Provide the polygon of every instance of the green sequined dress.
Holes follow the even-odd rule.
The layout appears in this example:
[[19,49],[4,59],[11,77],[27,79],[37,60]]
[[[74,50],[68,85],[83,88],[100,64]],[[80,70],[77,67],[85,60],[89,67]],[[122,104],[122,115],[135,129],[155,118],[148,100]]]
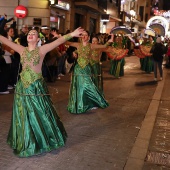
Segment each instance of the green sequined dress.
[[15,154],[20,157],[27,157],[39,154],[56,149],[65,145],[65,143],[67,136],[66,132],[53,104],[48,91],[47,86],[42,76],[41,71],[37,73],[36,66],[40,66],[38,67],[41,68],[42,63],[41,59],[39,55],[39,49],[38,47],[34,50],[29,52],[26,47],[21,57],[21,62],[23,69],[20,75],[20,79],[17,83],[15,91],[14,99],[12,116],[11,125],[9,132],[7,141],[9,145],[13,148]]
[[110,64],[111,64],[110,70],[110,74],[114,76],[116,78],[118,78],[124,76],[124,71],[125,59],[123,58],[119,60],[111,60]]
[[[109,71],[111,75],[112,75],[116,78],[118,78],[124,76],[124,71],[125,59],[123,58],[119,60],[112,59],[110,62],[110,71]],[[112,46],[116,48],[118,48],[118,44],[117,43],[113,43],[113,45]],[[119,48],[121,48],[120,46]]]
[[[146,71],[144,72],[149,73],[153,72],[154,68],[154,64],[153,59],[151,56],[145,56],[145,58],[140,59],[141,66],[141,70]],[[152,46],[152,43],[148,42],[141,44],[147,46]]]
[[108,103],[95,85],[92,78],[92,73],[91,66],[89,60],[91,53],[91,48],[90,44],[89,44],[85,46],[81,43],[77,50],[78,54],[77,64],[75,66],[72,75],[72,79],[70,87],[70,91],[69,100],[67,108],[69,112],[75,114],[79,114],[84,113],[96,107],[103,108],[104,108],[108,107]]
[[101,93],[102,95],[103,93],[103,82],[102,67],[102,63],[100,61],[100,56],[101,52],[98,50],[92,50],[91,56],[90,63],[92,69],[93,81],[96,86]]

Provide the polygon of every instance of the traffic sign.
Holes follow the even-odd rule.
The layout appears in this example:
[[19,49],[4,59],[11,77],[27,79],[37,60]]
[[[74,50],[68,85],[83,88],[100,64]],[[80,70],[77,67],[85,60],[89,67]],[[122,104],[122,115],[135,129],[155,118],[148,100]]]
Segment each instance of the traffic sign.
[[20,5],[16,7],[14,11],[16,17],[18,18],[22,18],[26,17],[27,13],[27,8],[21,5]]

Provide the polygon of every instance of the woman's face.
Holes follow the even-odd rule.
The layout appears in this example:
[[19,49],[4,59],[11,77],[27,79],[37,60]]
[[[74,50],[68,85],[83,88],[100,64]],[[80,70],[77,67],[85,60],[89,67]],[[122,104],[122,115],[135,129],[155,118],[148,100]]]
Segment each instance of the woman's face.
[[119,42],[119,38],[117,37],[116,36],[115,42]]
[[7,31],[8,36],[13,37],[14,35],[14,29],[12,28],[10,28],[8,32]]
[[36,30],[33,30],[29,31],[29,32],[27,36],[27,41],[30,42],[37,42],[38,40],[38,32]]
[[98,40],[95,36],[92,40],[92,44],[98,44]]
[[88,42],[89,40],[89,36],[87,32],[85,31],[84,31],[81,36],[82,41],[84,42]]

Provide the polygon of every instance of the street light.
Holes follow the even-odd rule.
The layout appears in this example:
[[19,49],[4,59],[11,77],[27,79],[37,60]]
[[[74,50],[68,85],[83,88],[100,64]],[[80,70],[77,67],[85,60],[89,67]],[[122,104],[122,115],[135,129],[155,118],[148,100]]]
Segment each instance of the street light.
[[134,18],[136,14],[135,10],[133,9],[130,10],[130,15]]
[[134,18],[135,20],[136,13],[134,9],[131,9],[130,12],[130,19],[131,29],[131,31],[134,26],[133,23]]

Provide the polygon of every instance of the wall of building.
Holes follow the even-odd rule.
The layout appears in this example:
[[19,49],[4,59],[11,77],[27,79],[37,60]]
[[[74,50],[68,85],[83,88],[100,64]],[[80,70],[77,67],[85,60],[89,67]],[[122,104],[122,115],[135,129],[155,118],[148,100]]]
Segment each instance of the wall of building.
[[27,6],[28,8],[28,16],[24,19],[23,20],[23,21],[20,21],[22,25],[22,22],[25,24],[32,25],[34,25],[34,18],[40,18],[41,20],[41,25],[49,25],[50,19],[50,18],[49,1],[47,0],[37,0],[39,1],[31,0],[20,0],[20,4],[23,5]]
[[[12,18],[10,17],[14,17],[14,10],[17,5],[18,7],[18,0],[12,0],[14,1],[8,0],[4,0],[6,1],[0,0],[0,6],[1,10],[0,11],[0,15],[3,16],[5,12],[6,15],[7,13],[7,19]],[[9,22],[8,25],[10,24]]]
[[84,28],[84,29],[90,31],[91,33],[90,27],[91,27],[90,23],[91,25],[91,19],[96,21],[95,26],[95,31],[93,32],[99,32],[100,28],[100,15],[101,17],[100,13],[95,13],[90,10],[81,8],[77,8],[73,7],[72,10],[75,12],[72,12],[72,14],[71,19],[73,16],[74,20],[74,21],[70,23],[71,28],[75,29],[74,25],[75,21],[75,14],[83,15],[82,16],[82,20],[80,24],[77,26],[80,26]]
[[117,20],[118,18],[118,8],[117,8],[115,3],[114,2],[110,2],[110,0],[107,0],[107,14],[109,14],[110,15],[109,22],[106,23],[106,33],[110,33],[111,29],[116,26],[119,25],[119,21]]
[[[12,0],[0,0],[1,13],[0,13],[2,16],[5,12],[8,16],[8,18],[13,17],[15,8],[19,5],[23,5],[24,6],[28,9],[28,13],[26,17],[22,19],[19,19],[15,17],[17,21],[18,30],[22,27],[23,23],[29,26],[39,26],[46,25],[50,26],[50,12],[51,8],[49,2],[49,0]],[[75,28],[75,14],[79,14],[83,15],[83,19],[82,23],[84,23],[81,25],[84,29],[89,30],[91,27],[91,22],[94,21],[95,23],[95,32],[99,32],[100,30],[101,18],[101,14],[99,8],[98,10],[95,2],[93,7],[91,5],[92,9],[94,7],[94,11],[93,11],[89,8],[90,9],[75,8],[75,1],[71,1],[65,0],[63,0],[69,3],[70,3],[70,10],[68,11],[56,8],[55,10],[59,12],[60,13],[64,13],[64,19],[62,25],[62,30],[59,31],[64,33],[67,29],[74,30]],[[117,16],[116,11],[118,10],[113,10],[112,5],[115,5],[112,2],[110,7],[109,5],[109,13],[114,16]],[[115,25],[114,23],[111,23],[107,25],[109,30]],[[35,25],[35,19],[40,20],[39,25]]]
[[[34,24],[34,18],[40,18],[41,20],[41,25],[49,25],[50,14],[49,7],[49,1],[47,0],[37,0],[39,1],[31,0],[4,0],[6,1],[0,0],[1,13],[0,13],[2,16],[5,12],[7,14],[7,18],[15,17],[17,24],[19,30],[23,24],[27,24],[29,26],[33,26]],[[28,14],[25,18],[21,19],[17,18],[14,13],[15,8],[19,5],[22,5],[26,7],[28,10]],[[9,26],[12,23],[8,23]]]

